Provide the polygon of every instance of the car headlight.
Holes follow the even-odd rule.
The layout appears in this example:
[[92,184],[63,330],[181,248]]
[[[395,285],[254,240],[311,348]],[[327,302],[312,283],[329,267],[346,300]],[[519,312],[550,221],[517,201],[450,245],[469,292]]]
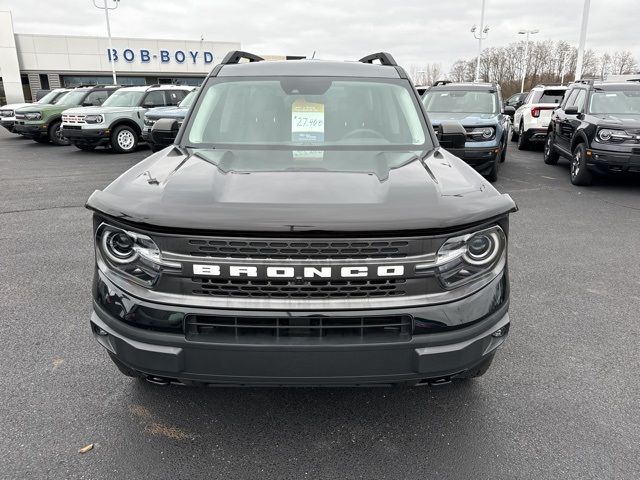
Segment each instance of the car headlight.
[[84,119],[86,123],[94,124],[98,124],[103,122],[103,120],[104,120],[102,115],[86,115]]
[[163,270],[179,270],[183,267],[180,263],[163,260],[161,251],[152,239],[148,236],[102,223],[96,231],[95,243],[97,251],[104,262],[110,269],[132,281],[146,287],[152,287],[158,280]]
[[42,117],[40,112],[34,112],[30,113],[26,113],[25,115],[25,119],[30,120],[40,120]]
[[144,121],[145,126],[152,126],[157,122],[154,120],[150,119],[146,117],[145,116]]
[[628,139],[632,139],[634,137],[623,130],[603,128],[597,132],[597,137],[600,142],[611,143],[621,143]]
[[473,128],[468,132],[468,136],[471,140],[476,141],[487,141],[493,139],[495,136],[495,127],[479,127],[477,128]]
[[444,287],[448,289],[458,287],[462,285],[479,279],[485,275],[490,274],[502,260],[506,251],[506,237],[503,230],[498,225],[475,232],[447,239],[437,252],[436,260],[437,266],[436,275]]

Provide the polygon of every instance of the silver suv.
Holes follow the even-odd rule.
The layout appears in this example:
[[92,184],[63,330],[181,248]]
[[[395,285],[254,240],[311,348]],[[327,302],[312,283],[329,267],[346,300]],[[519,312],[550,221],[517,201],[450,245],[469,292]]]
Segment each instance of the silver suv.
[[144,127],[143,119],[147,109],[165,106],[177,106],[193,87],[186,86],[159,85],[120,88],[99,107],[76,107],[66,110],[62,114],[62,135],[68,139],[73,145],[83,150],[92,150],[98,146],[111,146],[113,150],[119,153],[128,153],[135,150],[141,138],[141,134]]

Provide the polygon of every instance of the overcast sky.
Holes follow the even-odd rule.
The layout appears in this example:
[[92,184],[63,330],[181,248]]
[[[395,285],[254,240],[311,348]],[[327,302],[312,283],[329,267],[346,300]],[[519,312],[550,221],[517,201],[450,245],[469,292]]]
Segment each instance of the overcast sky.
[[[434,62],[441,64],[446,72],[455,59],[475,56],[477,44],[469,30],[474,23],[479,24],[481,0],[270,0],[120,0],[120,7],[111,15],[113,36],[197,40],[203,35],[206,40],[239,41],[244,49],[260,54],[309,55],[316,49],[316,57],[330,59],[355,59],[368,53],[381,50],[390,52],[406,67]],[[487,0],[485,23],[490,26],[489,37],[484,46],[501,46],[518,39],[517,31],[522,28],[538,28],[541,32],[534,39],[564,39],[577,46],[584,0]],[[12,10],[15,32],[20,33],[40,33],[82,35],[106,35],[104,13],[94,7],[91,0],[0,0],[0,10]],[[640,62],[640,35],[637,28],[640,15],[640,0],[592,0],[586,47],[601,51],[629,49]]]

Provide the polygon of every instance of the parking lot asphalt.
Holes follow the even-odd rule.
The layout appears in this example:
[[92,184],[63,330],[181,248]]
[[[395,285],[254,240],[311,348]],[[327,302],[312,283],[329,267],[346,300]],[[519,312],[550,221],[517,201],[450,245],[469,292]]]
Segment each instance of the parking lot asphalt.
[[[588,189],[570,185],[567,161],[553,167],[544,165],[541,151],[518,152],[512,142],[496,188],[512,195],[521,210],[512,216],[510,251],[512,334],[482,379],[436,387],[344,389],[262,389],[159,387],[123,377],[89,334],[93,261],[90,212],[82,207],[88,196],[150,153],[145,147],[128,156],[38,144],[2,131],[0,139],[0,355],[4,379],[0,392],[0,479],[203,478],[246,479],[418,479],[640,479],[640,178],[601,180]],[[78,448],[94,443],[92,451],[80,455]]]

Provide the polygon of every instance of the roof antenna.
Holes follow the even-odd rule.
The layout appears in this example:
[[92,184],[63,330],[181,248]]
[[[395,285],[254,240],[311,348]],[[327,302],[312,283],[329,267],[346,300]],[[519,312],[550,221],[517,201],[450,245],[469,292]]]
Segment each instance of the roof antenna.
[[314,49],[311,59],[314,59],[316,54],[316,52]]

